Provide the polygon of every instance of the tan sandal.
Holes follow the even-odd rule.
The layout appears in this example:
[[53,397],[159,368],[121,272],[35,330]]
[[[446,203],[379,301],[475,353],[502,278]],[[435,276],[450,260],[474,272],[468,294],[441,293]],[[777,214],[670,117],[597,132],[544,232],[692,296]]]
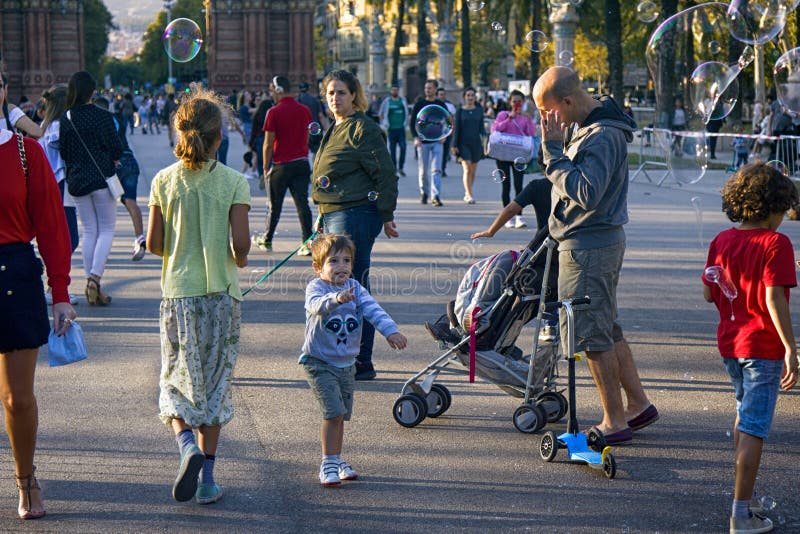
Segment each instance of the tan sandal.
[[[33,510],[31,506],[31,491],[39,491],[41,496],[41,489],[36,478],[33,473],[25,477],[15,476],[17,487],[20,492],[20,502],[18,508],[19,517],[24,520],[37,519],[45,516],[44,502],[42,498],[42,510]],[[35,465],[33,471],[35,474]]]
[[87,280],[86,294],[87,302],[91,305],[105,306],[111,303],[112,297],[102,293],[100,282],[92,277]]

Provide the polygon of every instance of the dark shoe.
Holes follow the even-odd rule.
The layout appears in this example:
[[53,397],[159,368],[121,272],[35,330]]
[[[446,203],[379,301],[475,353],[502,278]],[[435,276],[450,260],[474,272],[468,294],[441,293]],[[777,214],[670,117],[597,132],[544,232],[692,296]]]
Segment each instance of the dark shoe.
[[431,203],[432,205],[436,207],[440,207],[444,205],[443,204],[440,200],[438,196],[434,197]]
[[615,445],[619,445],[631,442],[633,439],[633,432],[630,428],[626,428],[622,430],[614,433],[604,435],[605,440],[607,445],[613,446]]
[[205,456],[196,445],[192,445],[187,448],[182,457],[177,477],[173,486],[173,498],[179,502],[187,502],[195,496],[198,486],[198,476],[202,468],[205,458]]
[[441,177],[447,177],[447,174],[445,170],[442,170],[441,173]]
[[426,193],[422,193],[420,199],[420,203],[423,204],[427,204],[428,198],[427,194]]
[[659,419],[659,414],[655,406],[652,404],[638,415],[627,422],[631,430],[636,431],[641,429],[655,422]]
[[356,361],[356,369],[355,380],[360,381],[373,380],[376,376],[376,371],[371,363],[364,364]]
[[400,176],[406,177],[404,176],[406,176],[406,172],[405,174],[404,170],[400,169],[398,172]]

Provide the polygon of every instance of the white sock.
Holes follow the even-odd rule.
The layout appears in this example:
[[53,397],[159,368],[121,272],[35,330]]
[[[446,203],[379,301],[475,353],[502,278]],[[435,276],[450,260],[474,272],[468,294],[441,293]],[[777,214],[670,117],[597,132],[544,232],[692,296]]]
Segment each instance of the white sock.
[[322,464],[329,463],[339,464],[341,460],[340,455],[323,455],[322,460]]

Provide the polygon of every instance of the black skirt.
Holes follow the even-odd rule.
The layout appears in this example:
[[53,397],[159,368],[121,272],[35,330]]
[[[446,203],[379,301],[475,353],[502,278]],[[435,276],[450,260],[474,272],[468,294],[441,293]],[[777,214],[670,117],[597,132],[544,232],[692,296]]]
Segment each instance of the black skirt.
[[30,243],[13,243],[0,246],[0,353],[5,354],[16,350],[35,349],[47,343],[50,329],[49,318],[42,279],[43,269],[42,261],[36,257],[33,247]]

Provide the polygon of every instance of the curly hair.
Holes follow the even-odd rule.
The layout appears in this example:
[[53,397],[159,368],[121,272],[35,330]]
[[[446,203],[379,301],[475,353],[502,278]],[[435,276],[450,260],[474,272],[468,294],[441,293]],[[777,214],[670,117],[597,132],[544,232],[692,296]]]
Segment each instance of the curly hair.
[[174,114],[173,123],[178,135],[178,140],[175,146],[174,153],[183,163],[187,168],[195,170],[200,169],[204,163],[214,156],[212,148],[221,135],[222,121],[222,115],[225,105],[221,97],[212,91],[200,88],[194,88],[182,102]]
[[770,165],[760,163],[747,165],[738,170],[734,175],[725,185],[722,191],[722,209],[732,222],[753,221],[764,221],[772,214],[785,212],[798,204],[798,192],[792,180]]

